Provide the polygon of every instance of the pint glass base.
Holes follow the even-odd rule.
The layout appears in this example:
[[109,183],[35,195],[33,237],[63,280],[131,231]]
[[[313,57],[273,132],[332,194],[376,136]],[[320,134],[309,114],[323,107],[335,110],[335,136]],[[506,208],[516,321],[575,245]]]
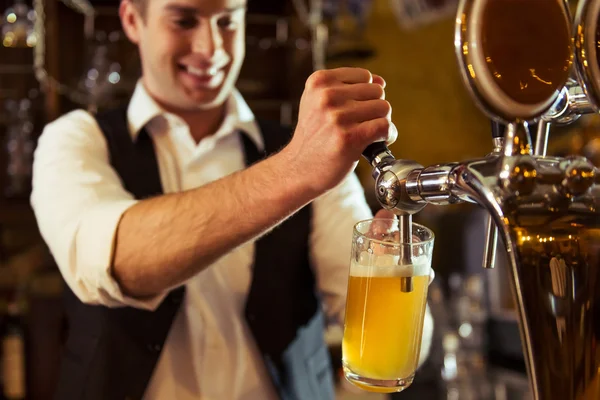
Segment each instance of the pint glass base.
[[346,379],[357,387],[371,392],[384,393],[402,392],[412,384],[415,375],[413,374],[406,378],[389,380],[373,379],[361,376],[351,371],[348,367],[344,366],[344,374]]

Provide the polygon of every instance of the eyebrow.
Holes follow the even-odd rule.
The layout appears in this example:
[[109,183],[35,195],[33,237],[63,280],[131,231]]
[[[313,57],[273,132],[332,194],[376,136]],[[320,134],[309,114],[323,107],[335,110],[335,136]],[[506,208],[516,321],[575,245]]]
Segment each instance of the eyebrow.
[[[178,4],[170,4],[165,7],[165,10],[177,13],[194,14],[202,14],[202,12],[196,7]],[[237,11],[242,9],[246,9],[246,4],[242,4],[232,7],[228,7],[214,14]]]

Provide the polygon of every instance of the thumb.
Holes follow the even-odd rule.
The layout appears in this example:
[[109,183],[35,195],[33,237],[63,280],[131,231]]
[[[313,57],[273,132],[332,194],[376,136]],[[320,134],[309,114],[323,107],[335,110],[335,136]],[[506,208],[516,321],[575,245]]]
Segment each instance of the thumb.
[[395,218],[395,214],[391,211],[385,209],[381,209],[376,213],[374,218],[392,219]]

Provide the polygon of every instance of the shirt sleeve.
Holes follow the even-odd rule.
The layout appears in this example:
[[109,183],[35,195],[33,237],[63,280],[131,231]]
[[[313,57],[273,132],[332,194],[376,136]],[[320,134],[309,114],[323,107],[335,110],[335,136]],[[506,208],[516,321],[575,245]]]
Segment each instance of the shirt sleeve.
[[143,300],[132,298],[123,294],[111,271],[116,231],[123,213],[136,202],[132,194],[125,190],[118,175],[110,164],[106,141],[93,116],[84,111],[79,110],[70,113],[47,125],[38,142],[34,157],[31,202],[41,234],[48,246],[67,284],[81,301],[88,304],[99,304],[111,307],[130,306],[152,310],[158,306],[167,293]]
[[329,325],[343,325],[345,308],[352,240],[352,233],[354,225],[359,221],[373,217],[372,213],[365,199],[364,191],[356,175],[352,173],[342,183],[313,202],[313,222],[310,241],[311,247],[311,260],[315,272],[318,288],[322,297],[324,309]]

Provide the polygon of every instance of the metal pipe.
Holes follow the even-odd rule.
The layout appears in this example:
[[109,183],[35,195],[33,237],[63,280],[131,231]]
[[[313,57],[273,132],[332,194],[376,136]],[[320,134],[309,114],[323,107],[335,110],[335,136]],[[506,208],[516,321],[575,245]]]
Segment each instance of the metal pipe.
[[[400,252],[399,265],[404,266],[412,266],[412,215],[408,214],[406,215],[399,215],[398,225],[399,231]],[[401,279],[401,291],[407,293],[413,291],[413,281],[412,276],[403,276]]]
[[541,156],[545,157],[547,153],[547,149],[550,129],[550,122],[542,120],[540,120],[537,129],[537,133],[535,145],[534,150],[534,155]]
[[487,215],[486,233],[486,237],[484,250],[483,263],[483,268],[487,269],[491,269],[495,267],[495,262],[497,246],[498,232],[497,228],[495,224],[491,215]]

